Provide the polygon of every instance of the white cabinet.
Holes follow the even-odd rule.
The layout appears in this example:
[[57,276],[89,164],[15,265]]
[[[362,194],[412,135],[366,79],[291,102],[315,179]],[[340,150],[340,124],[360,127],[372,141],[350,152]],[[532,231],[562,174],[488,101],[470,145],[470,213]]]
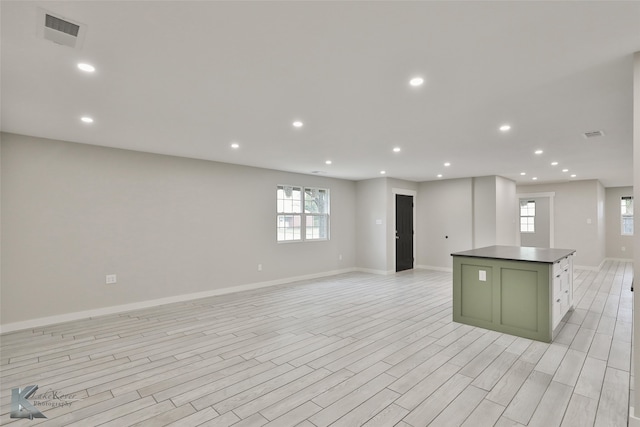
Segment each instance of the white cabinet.
[[553,264],[552,273],[552,290],[551,294],[552,316],[552,329],[556,329],[561,320],[573,305],[573,264],[572,255],[561,259]]

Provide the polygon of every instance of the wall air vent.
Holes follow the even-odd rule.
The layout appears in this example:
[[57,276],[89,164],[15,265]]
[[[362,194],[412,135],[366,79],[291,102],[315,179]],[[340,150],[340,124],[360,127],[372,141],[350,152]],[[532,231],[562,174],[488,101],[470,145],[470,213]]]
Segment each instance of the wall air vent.
[[587,139],[595,138],[599,137],[604,136],[604,132],[600,130],[595,130],[597,131],[592,131],[586,132],[582,135]]
[[57,44],[67,46],[78,49],[82,46],[86,30],[86,26],[80,23],[58,15],[46,10],[38,8],[38,17],[37,30],[39,37],[53,42]]

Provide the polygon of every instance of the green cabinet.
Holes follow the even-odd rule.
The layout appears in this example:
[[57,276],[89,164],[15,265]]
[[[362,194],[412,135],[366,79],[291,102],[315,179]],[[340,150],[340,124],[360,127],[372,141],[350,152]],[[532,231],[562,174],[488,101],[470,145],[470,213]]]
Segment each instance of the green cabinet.
[[495,246],[453,254],[453,320],[459,322],[550,343],[553,338],[553,331],[558,325],[560,320],[570,308],[572,303],[572,268],[571,257],[573,250],[544,250],[553,251],[543,258],[531,255],[531,249],[539,249],[535,254],[540,255],[541,248],[502,247]]

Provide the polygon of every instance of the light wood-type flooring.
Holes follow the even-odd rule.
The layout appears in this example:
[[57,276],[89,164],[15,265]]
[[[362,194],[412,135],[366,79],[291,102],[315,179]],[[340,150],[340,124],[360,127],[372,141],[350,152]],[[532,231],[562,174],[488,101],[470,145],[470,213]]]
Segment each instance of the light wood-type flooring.
[[[280,426],[405,426],[626,426],[631,378],[632,264],[608,260],[600,271],[575,270],[575,307],[552,345],[452,322],[452,273],[417,270],[386,276],[352,273],[33,329],[1,336],[1,423],[17,426]],[[39,385],[37,406],[48,419],[10,419],[11,388]]]

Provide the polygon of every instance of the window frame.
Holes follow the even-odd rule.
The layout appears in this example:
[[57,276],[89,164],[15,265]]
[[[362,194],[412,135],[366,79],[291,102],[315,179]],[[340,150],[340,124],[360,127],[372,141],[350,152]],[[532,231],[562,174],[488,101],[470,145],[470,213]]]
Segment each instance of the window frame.
[[[633,208],[634,196],[620,196],[620,230],[621,236],[634,236],[634,221]],[[622,211],[625,207],[624,202],[626,200],[631,200],[631,213],[626,213]],[[630,233],[625,231],[625,223],[626,223],[625,218],[629,223],[630,221],[631,229]]]
[[[527,200],[523,206],[523,200],[521,200],[519,205],[520,209],[519,215],[520,219],[520,225],[519,227],[520,233],[535,234],[535,224],[536,208],[536,204],[535,200]],[[527,210],[525,215],[523,215],[523,209]],[[523,225],[526,225],[527,229],[523,230]],[[523,218],[527,222],[523,224]],[[531,208],[530,204],[533,204],[533,208]]]
[[[311,242],[326,241],[330,240],[330,188],[294,185],[278,184],[276,187],[276,243],[290,243]],[[311,212],[308,192],[325,192],[326,206],[321,207],[321,211],[324,207],[324,212]],[[288,200],[280,197],[280,191],[286,191],[285,188],[290,188],[294,191],[300,191],[299,209],[296,209],[296,203],[292,203],[291,208],[291,212],[287,211],[286,205]],[[299,229],[296,233],[296,224],[292,227],[285,226],[281,226],[283,217],[290,217],[295,224],[296,218],[299,225]],[[316,227],[308,224],[309,219],[312,223],[317,222],[317,218],[320,218],[320,223],[324,222],[324,226]],[[308,234],[310,230],[318,230],[318,238]],[[293,238],[282,239],[281,235],[287,236],[289,228],[293,231],[290,233]]]

